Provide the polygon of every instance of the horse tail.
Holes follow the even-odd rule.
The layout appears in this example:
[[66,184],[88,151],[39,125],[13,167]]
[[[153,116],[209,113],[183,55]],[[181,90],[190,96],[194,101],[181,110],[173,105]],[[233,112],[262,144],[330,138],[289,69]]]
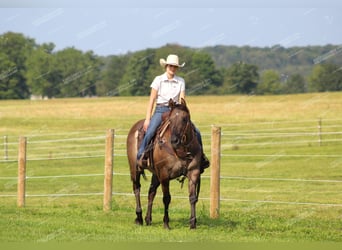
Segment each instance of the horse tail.
[[131,179],[134,183],[135,182],[137,177],[138,171],[136,162],[137,156],[138,146],[138,142],[136,138],[136,130],[137,132],[139,128],[142,127],[144,120],[140,120],[133,125],[128,134],[126,144],[128,161],[129,163],[131,175]]
[[[136,150],[137,153],[139,149],[139,130],[141,129],[137,129],[135,132],[134,137],[135,138],[134,143],[134,147]],[[142,169],[141,172],[141,174],[144,180],[147,181],[147,179],[144,169]],[[136,163],[136,168],[138,168],[137,164]]]

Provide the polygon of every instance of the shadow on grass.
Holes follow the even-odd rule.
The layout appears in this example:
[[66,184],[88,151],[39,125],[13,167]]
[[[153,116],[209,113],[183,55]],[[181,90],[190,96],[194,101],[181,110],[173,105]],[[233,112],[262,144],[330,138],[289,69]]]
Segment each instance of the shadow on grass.
[[[241,226],[241,221],[232,220],[232,219],[225,217],[221,216],[220,218],[215,219],[211,218],[207,215],[200,215],[200,213],[197,217],[197,229],[202,230],[213,229],[229,231],[233,231],[239,227]],[[181,214],[170,214],[170,224],[171,230],[174,229],[180,229],[189,228],[190,224],[190,219],[188,215],[183,213]],[[152,223],[152,227],[163,227],[163,223],[162,218],[160,219],[154,218]],[[146,226],[144,221],[144,226]]]

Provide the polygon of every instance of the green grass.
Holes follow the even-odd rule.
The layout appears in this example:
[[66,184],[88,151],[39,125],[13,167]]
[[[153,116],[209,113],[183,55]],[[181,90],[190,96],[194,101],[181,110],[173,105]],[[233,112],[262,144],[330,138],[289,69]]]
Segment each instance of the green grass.
[[[302,215],[284,213],[281,209],[269,209],[264,204],[251,209],[250,205],[243,204],[238,207],[234,205],[224,206],[230,212],[222,214],[221,219],[213,220],[206,215],[206,209],[199,205],[199,219],[197,231],[188,230],[187,213],[182,209],[171,209],[172,217],[171,223],[172,231],[166,231],[162,229],[160,208],[155,209],[155,223],[149,227],[135,226],[132,222],[132,211],[126,206],[115,205],[110,213],[104,213],[100,207],[84,206],[77,204],[71,204],[67,207],[32,207],[24,209],[6,208],[1,207],[2,213],[6,220],[1,223],[8,230],[2,230],[2,241],[32,241],[36,242],[57,241],[99,241],[103,242],[114,241],[121,241],[176,242],[199,241],[203,242],[214,241],[228,242],[233,241],[239,242],[262,241],[300,242],[305,241],[339,241],[340,223],[336,220],[331,222],[328,218],[318,220],[312,218],[315,209],[297,207]],[[18,229],[14,235],[14,228]]]
[[[134,97],[86,99],[60,99],[44,101],[0,101],[0,136],[7,136],[8,161],[0,158],[0,242],[7,242],[81,242],[85,241],[110,242],[272,242],[342,242],[342,158],[340,154],[342,147],[342,93],[315,94],[280,96],[222,96],[188,97],[187,101],[191,111],[192,119],[201,130],[206,152],[210,158],[210,141],[211,125],[215,124],[222,127],[221,198],[219,219],[210,219],[209,211],[210,168],[203,175],[200,198],[197,206],[198,228],[194,231],[188,229],[189,207],[188,194],[186,185],[181,189],[177,180],[171,183],[172,200],[170,208],[170,232],[162,228],[163,207],[160,189],[154,205],[152,227],[134,225],[135,212],[135,201],[129,176],[125,148],[125,138],[130,126],[144,115],[148,97]],[[105,133],[108,128],[115,128],[113,199],[111,212],[103,212],[102,205]],[[28,140],[27,159],[26,208],[16,208],[17,162],[18,136],[26,136]],[[146,213],[148,182],[142,181],[143,208]],[[322,119],[322,140],[319,146],[318,119]],[[0,143],[0,156],[4,155],[4,144]]]

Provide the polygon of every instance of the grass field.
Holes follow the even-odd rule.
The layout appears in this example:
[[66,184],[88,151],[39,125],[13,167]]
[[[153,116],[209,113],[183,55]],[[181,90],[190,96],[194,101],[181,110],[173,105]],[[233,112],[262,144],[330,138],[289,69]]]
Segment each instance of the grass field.
[[[342,242],[342,93],[313,94],[280,96],[220,96],[188,97],[187,101],[190,108],[192,119],[202,132],[205,150],[210,159],[210,134],[212,125],[220,126],[222,131],[221,191],[220,219],[209,218],[209,194],[210,168],[203,175],[200,199],[197,206],[198,228],[194,231],[188,229],[189,207],[186,184],[182,190],[178,182],[173,182],[171,188],[172,201],[170,206],[171,232],[162,228],[163,207],[160,193],[155,201],[152,227],[134,225],[135,212],[135,200],[132,193],[125,150],[125,141],[128,130],[133,123],[144,116],[148,97],[95,98],[91,99],[58,99],[42,101],[0,101],[0,135],[3,140],[0,144],[0,242],[80,242],[85,241],[108,242],[185,242],[189,241],[210,242]],[[113,198],[112,211],[105,213],[102,209],[105,134],[108,128],[115,129]],[[18,136],[26,136],[28,141],[27,158],[26,208],[16,208]],[[143,182],[142,194],[146,194],[150,182]],[[142,198],[144,213],[146,210],[146,195]]]

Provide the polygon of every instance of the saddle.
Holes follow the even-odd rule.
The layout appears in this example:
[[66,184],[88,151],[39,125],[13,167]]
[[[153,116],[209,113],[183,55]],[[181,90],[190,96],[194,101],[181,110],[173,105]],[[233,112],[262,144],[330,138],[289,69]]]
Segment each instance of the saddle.
[[[165,142],[160,141],[160,137],[161,139],[162,138],[169,124],[169,121],[166,119],[169,117],[170,111],[163,113],[162,118],[162,122],[158,128],[157,129],[154,135],[150,141],[149,141],[145,150],[145,157],[147,161],[147,165],[149,166],[153,166],[153,153],[154,143],[156,138],[159,138],[158,141],[159,145],[160,144]],[[145,131],[144,131],[143,127],[140,127],[137,132],[138,132],[137,139],[138,148],[145,135]]]

